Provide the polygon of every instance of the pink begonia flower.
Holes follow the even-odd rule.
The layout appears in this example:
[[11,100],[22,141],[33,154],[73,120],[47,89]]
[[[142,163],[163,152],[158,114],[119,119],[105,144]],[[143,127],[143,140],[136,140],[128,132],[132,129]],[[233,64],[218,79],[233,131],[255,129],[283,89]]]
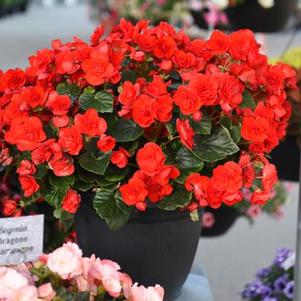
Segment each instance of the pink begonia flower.
[[246,213],[247,213],[247,215],[253,219],[254,219],[262,215],[262,210],[260,206],[253,205],[255,206],[252,206],[249,208],[248,209]]
[[76,276],[81,274],[81,260],[82,252],[79,248],[75,243],[69,243],[71,242],[65,244],[61,247],[57,249],[53,252],[48,255],[47,265],[51,271],[57,274],[64,279],[70,279]]
[[129,288],[124,291],[125,297],[130,301],[163,301],[164,295],[164,290],[161,286],[157,285],[155,287],[151,287],[145,288],[144,286],[140,286],[136,283],[131,287]]
[[28,286],[25,286],[20,289],[14,291],[11,297],[12,298],[8,300],[11,301],[37,301],[38,299],[38,291],[36,287],[27,285]]
[[131,277],[125,273],[121,273],[119,274],[120,276],[120,280],[124,289],[124,287],[129,287],[133,285],[133,283]]
[[91,269],[91,275],[95,278],[101,280],[105,277],[109,277],[118,279],[119,275],[118,269],[119,271],[120,267],[117,263],[116,263],[110,260],[96,260]]
[[38,294],[39,298],[41,298],[46,301],[51,301],[56,295],[56,293],[53,288],[51,284],[52,283],[47,283],[40,286],[39,286],[38,290]]
[[3,299],[5,300],[11,297],[12,293],[19,290],[24,287],[28,286],[28,281],[26,277],[19,273],[15,270],[13,268],[1,267],[0,270],[0,300]]
[[118,278],[112,277],[105,277],[102,279],[102,283],[104,288],[108,293],[111,296],[115,298],[119,297],[121,292],[122,288],[120,280],[119,280],[119,275],[116,275]]
[[209,212],[204,212],[203,216],[202,217],[202,226],[205,228],[211,228],[215,223],[215,219],[213,213]]

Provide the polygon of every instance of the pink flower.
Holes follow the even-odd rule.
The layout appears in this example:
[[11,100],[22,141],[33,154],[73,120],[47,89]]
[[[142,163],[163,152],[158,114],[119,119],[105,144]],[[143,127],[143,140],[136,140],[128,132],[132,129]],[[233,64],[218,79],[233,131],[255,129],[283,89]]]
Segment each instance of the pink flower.
[[37,301],[38,299],[38,292],[36,287],[27,285],[28,286],[25,286],[20,289],[14,291],[11,297],[12,298],[7,301]]
[[0,300],[2,299],[9,298],[11,297],[13,292],[18,291],[22,288],[27,286],[28,285],[28,281],[26,277],[19,273],[15,270],[11,268],[4,267],[0,267]]
[[213,213],[209,212],[204,212],[203,216],[202,217],[202,226],[205,228],[211,228],[215,223],[215,219]]
[[247,213],[247,215],[253,219],[254,219],[260,216],[261,214],[262,216],[262,210],[260,206],[252,205],[254,206],[252,206],[249,208],[248,209],[246,213]]
[[111,296],[115,298],[119,297],[122,289],[121,283],[119,279],[119,276],[118,278],[112,277],[104,277],[102,281],[104,288],[108,293]]
[[48,256],[47,265],[51,271],[56,273],[64,279],[70,279],[76,276],[81,274],[81,262],[82,252],[79,248],[75,243],[69,243],[71,242],[65,244],[61,247],[57,249]]
[[143,286],[139,286],[136,282],[135,284],[124,292],[125,293],[125,297],[130,301],[162,301],[164,296],[164,290],[161,286],[157,285],[154,287],[150,287],[146,288]]
[[47,283],[42,285],[38,288],[38,294],[39,298],[41,298],[46,301],[50,301],[56,296],[56,292],[54,291],[52,286],[51,283]]

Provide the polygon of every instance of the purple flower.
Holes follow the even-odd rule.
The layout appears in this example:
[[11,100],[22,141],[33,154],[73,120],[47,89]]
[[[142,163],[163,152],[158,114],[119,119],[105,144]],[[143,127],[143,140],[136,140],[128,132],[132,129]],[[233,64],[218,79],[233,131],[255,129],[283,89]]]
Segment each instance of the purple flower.
[[277,299],[272,297],[267,297],[262,300],[263,301],[277,301]]
[[260,270],[259,270],[256,275],[257,278],[262,279],[267,277],[271,272],[271,268],[264,268]]
[[264,286],[261,281],[257,280],[255,280],[255,281],[246,285],[244,291],[242,293],[242,297],[245,298],[251,298],[255,297],[260,296],[261,290],[262,292],[262,287]]
[[294,281],[291,281],[287,283],[286,286],[283,291],[284,295],[289,299],[293,299],[294,291]]
[[274,285],[275,291],[279,293],[283,291],[285,288],[288,282],[289,281],[288,276],[286,273],[285,275],[281,276],[277,279],[275,280]]
[[281,267],[281,265],[287,258],[293,254],[293,251],[290,250],[285,248],[281,248],[283,249],[279,249],[277,252],[276,258],[274,260],[274,264],[280,267]]

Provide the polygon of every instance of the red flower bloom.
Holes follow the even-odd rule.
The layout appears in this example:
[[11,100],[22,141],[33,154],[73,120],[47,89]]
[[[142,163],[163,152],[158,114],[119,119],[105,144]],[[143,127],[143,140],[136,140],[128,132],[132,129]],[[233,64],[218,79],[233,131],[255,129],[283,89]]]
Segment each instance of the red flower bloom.
[[156,44],[153,50],[154,55],[159,58],[164,59],[162,58],[169,59],[174,55],[174,54],[177,48],[177,46],[173,38],[169,36],[163,36],[157,40]]
[[79,207],[81,201],[81,197],[80,196],[75,190],[71,189],[69,189],[62,202],[62,209],[72,214],[76,213]]
[[149,142],[144,145],[144,147],[138,150],[136,159],[139,167],[145,174],[149,176],[153,176],[159,173],[162,169],[164,165],[165,160],[165,156],[161,148],[157,144],[150,142]]
[[207,75],[201,74],[197,74],[192,78],[190,82],[190,86],[197,94],[200,100],[202,101],[203,105],[209,106],[216,105],[218,100],[218,82],[215,77]]
[[68,152],[71,155],[78,155],[81,150],[83,146],[83,143],[82,136],[78,130],[77,127],[74,126],[70,128],[63,128],[59,130],[59,138],[58,143],[64,152]]
[[176,92],[173,98],[175,103],[175,104],[179,106],[181,112],[185,115],[190,115],[200,110],[202,103],[201,99],[199,98],[194,89],[188,86],[181,86]]
[[176,124],[178,133],[179,133],[182,144],[185,145],[188,149],[192,149],[192,148],[194,144],[194,131],[190,125],[189,122],[189,120],[185,120],[183,121],[179,119],[177,119]]
[[236,163],[232,161],[230,161],[222,165],[221,165],[217,167],[213,170],[213,175],[212,179],[214,188],[220,191],[229,191],[233,192],[239,190],[242,186],[242,168]]
[[22,160],[16,171],[20,176],[31,175],[35,174],[36,172],[36,168],[34,164],[31,161],[27,160]]
[[278,180],[277,171],[275,165],[269,163],[265,165],[262,171],[262,181],[263,189],[266,191],[271,191],[277,182]]
[[91,58],[84,60],[81,65],[82,68],[85,73],[85,77],[88,83],[94,86],[97,86],[102,84],[109,80],[114,74],[115,71],[113,66],[110,62],[109,57],[105,54],[101,52],[94,50],[91,53]]
[[141,95],[134,101],[133,106],[132,116],[134,121],[139,125],[144,128],[149,127],[154,121],[154,113],[152,107],[152,105],[154,101],[150,96],[144,94],[142,95]]
[[155,36],[148,34],[138,34],[136,38],[136,41],[142,51],[149,52],[153,51],[155,45],[157,40]]
[[242,137],[247,140],[253,142],[262,142],[267,138],[269,131],[269,125],[268,121],[264,118],[257,116],[248,116],[243,118],[241,133]]
[[34,164],[38,165],[44,163],[45,161],[56,160],[60,159],[63,156],[61,148],[58,143],[56,143],[54,139],[49,139],[41,144],[34,150],[33,150],[31,154],[31,158]]
[[130,180],[128,184],[125,184],[120,187],[120,192],[123,200],[127,205],[131,206],[135,205],[138,210],[144,211],[146,207],[146,205],[145,200],[149,192],[145,189],[144,182],[138,179],[134,178]]
[[71,106],[71,101],[69,96],[65,95],[59,95],[56,91],[52,91],[49,95],[48,99],[46,103],[46,106],[52,111],[54,115],[59,115],[59,116],[67,114]]
[[39,190],[40,186],[36,181],[36,180],[33,176],[29,175],[24,175],[26,176],[19,176],[19,181],[20,183],[25,197],[29,197],[35,193]]
[[17,119],[13,120],[9,130],[5,134],[5,139],[8,143],[16,145],[19,151],[23,151],[32,150],[38,147],[40,143],[46,139],[46,135],[43,130],[42,123],[39,118],[35,117],[29,117],[29,118],[22,120]]
[[229,43],[229,36],[220,31],[217,30],[213,32],[209,40],[206,42],[205,47],[209,50],[212,55],[218,55],[227,52]]
[[25,76],[24,71],[19,68],[18,68],[14,70],[12,69],[10,69],[4,73],[0,77],[0,91],[11,90],[15,90],[20,89],[24,85],[26,80]]
[[204,207],[208,205],[207,192],[208,185],[210,180],[207,176],[201,176],[200,174],[196,173],[192,173],[186,178],[185,183],[185,188],[189,191],[193,191],[196,198],[199,202],[200,207]]
[[98,141],[97,140],[97,145],[98,149],[105,153],[110,151],[115,148],[116,143],[116,139],[111,136],[102,135]]
[[107,125],[106,121],[102,118],[98,116],[98,112],[94,109],[92,108],[87,110],[84,114],[77,114],[74,119],[75,125],[79,131],[80,133],[88,135],[90,137],[100,136],[100,135],[104,134],[107,129]]
[[181,50],[177,50],[173,58],[173,62],[180,68],[184,68],[186,69],[194,67],[196,60],[195,55],[189,52],[188,53]]
[[154,100],[154,101],[152,104],[152,109],[156,119],[161,122],[168,122],[172,119],[173,102],[172,98],[168,95],[163,95]]
[[73,160],[72,157],[69,156],[65,154],[64,156],[59,159],[54,159],[56,158],[51,159],[48,163],[50,169],[54,171],[53,172],[56,176],[61,177],[69,176],[73,174],[75,169],[73,164]]
[[40,106],[44,105],[47,98],[47,94],[43,88],[44,87],[38,86],[37,86],[24,90],[21,95],[23,100],[33,109],[39,106]]
[[68,126],[70,120],[68,116],[64,115],[60,116],[55,116],[52,118],[52,122],[55,127],[60,128]]
[[17,209],[17,204],[15,200],[11,199],[4,199],[6,200],[1,200],[0,203],[1,214],[5,217],[14,216],[15,213]]
[[111,161],[114,164],[120,168],[122,168],[126,167],[128,163],[128,159],[130,156],[129,152],[123,148],[121,147],[119,147],[119,150],[115,151],[112,152]]

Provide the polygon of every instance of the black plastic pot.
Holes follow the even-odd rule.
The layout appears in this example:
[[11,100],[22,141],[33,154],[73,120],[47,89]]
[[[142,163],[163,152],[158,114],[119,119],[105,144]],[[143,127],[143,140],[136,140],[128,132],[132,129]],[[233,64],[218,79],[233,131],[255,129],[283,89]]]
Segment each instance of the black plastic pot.
[[266,9],[261,6],[256,0],[246,0],[244,3],[231,8],[226,9],[226,13],[231,26],[233,30],[248,28],[256,32],[273,32],[281,30],[286,24],[289,18],[292,14],[296,8],[297,0],[275,0],[275,3],[273,7]]
[[83,251],[85,256],[89,256],[93,254],[103,259],[110,259],[120,264],[121,268],[140,284],[147,286],[158,284],[162,285],[165,290],[165,301],[170,301],[180,295],[182,287],[190,271],[196,251],[200,234],[200,224],[190,220],[189,214],[181,212],[168,212],[155,209],[149,209],[144,213],[132,218],[125,226],[118,231],[114,232],[110,231],[104,221],[98,217],[91,205],[90,196],[85,196],[75,220],[78,242]]
[[297,137],[295,136],[288,135],[283,142],[272,151],[271,156],[271,162],[277,166],[278,174],[279,178],[282,180],[295,181],[299,181],[299,177],[300,155],[300,150],[297,143]]
[[234,224],[239,216],[238,212],[236,209],[229,207],[224,206],[218,209],[213,209],[209,207],[205,209],[205,212],[210,212],[214,215],[215,221],[214,225],[210,228],[207,228],[203,227],[201,231],[201,236],[204,237],[212,237],[221,236],[227,233]]

